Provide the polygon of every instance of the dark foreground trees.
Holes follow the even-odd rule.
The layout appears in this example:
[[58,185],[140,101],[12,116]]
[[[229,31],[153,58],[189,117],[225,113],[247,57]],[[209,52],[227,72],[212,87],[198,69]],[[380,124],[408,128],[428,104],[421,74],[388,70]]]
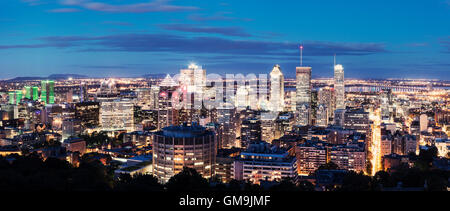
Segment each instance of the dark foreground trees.
[[[37,155],[33,154],[26,156],[11,156],[7,158],[0,157],[0,191],[159,191],[180,192],[225,191],[229,192],[242,191],[252,192],[271,191],[291,192],[298,191],[313,191],[317,188],[308,181],[297,182],[290,180],[283,180],[278,183],[264,182],[258,186],[247,181],[239,181],[233,180],[227,184],[223,184],[216,178],[206,179],[193,169],[185,168],[178,174],[174,176],[164,185],[151,175],[137,175],[133,176],[123,175],[117,180],[113,180],[113,171],[94,159],[81,159],[80,167],[74,167],[64,160],[49,158],[44,161]],[[404,188],[417,188],[430,191],[446,191],[447,185],[450,172],[430,167],[422,168],[400,168],[390,173],[382,171],[377,173],[373,178],[360,173],[350,172],[344,175],[342,183],[330,190],[339,191],[376,191],[399,187],[399,183]],[[425,161],[426,165],[430,161],[426,153],[425,158],[419,159],[419,162]]]

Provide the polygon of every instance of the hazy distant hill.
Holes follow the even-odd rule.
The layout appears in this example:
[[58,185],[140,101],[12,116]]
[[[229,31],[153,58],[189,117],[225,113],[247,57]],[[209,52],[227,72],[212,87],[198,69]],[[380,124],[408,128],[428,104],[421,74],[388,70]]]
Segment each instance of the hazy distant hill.
[[78,79],[88,78],[88,76],[76,74],[53,74],[48,76],[48,79],[65,79],[69,78]]
[[6,81],[19,81],[36,80],[44,80],[48,79],[52,80],[69,79],[67,78],[79,79],[88,78],[88,76],[76,74],[53,74],[46,77],[17,77]]
[[157,78],[155,79],[159,78],[163,78],[167,75],[165,74],[145,74],[147,75],[143,75],[142,77],[147,78]]

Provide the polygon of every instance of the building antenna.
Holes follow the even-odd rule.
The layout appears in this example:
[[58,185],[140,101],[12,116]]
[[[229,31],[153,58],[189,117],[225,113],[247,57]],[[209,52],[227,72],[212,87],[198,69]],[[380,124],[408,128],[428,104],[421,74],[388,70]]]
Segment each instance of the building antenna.
[[300,48],[300,66],[302,67],[303,66],[302,63],[302,56],[303,46],[301,43]]

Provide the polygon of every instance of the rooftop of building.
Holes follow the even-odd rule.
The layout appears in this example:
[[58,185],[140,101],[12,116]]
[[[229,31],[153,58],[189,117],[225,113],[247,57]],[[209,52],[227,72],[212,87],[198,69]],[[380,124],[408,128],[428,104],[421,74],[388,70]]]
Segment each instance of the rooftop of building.
[[202,136],[208,134],[213,134],[212,132],[201,126],[196,123],[194,123],[191,125],[184,124],[177,126],[171,126],[164,128],[160,131],[156,132],[156,134],[161,135],[168,137],[181,138],[192,138]]

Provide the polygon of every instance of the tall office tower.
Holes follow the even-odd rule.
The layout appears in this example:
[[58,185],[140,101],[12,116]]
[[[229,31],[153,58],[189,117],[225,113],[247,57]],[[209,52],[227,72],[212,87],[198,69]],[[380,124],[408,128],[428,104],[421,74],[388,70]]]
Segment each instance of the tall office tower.
[[178,85],[168,74],[165,79],[160,83],[159,95],[158,98],[158,129],[160,129],[173,125],[177,123],[177,117],[176,106],[175,101],[177,101],[179,96],[174,95]]
[[311,110],[311,73],[312,67],[297,67],[296,70],[296,107],[297,125],[304,126],[309,125],[311,120],[310,116]]
[[250,143],[254,142],[258,142],[261,141],[261,121],[258,119],[254,118],[250,118],[243,121],[241,127],[241,131],[240,135],[241,139],[241,147],[248,147]]
[[151,91],[150,96],[150,101],[149,105],[150,109],[158,109],[158,100],[160,91],[160,87],[155,85],[152,85],[151,88],[150,93]]
[[43,104],[54,104],[55,102],[55,95],[54,90],[55,82],[51,80],[44,80],[42,81],[41,82],[41,101],[45,103]]
[[342,65],[340,64],[338,64],[334,66],[334,85],[336,100],[335,99],[336,105],[336,109],[344,109],[346,108],[345,101],[345,93],[344,74],[344,69]]
[[244,85],[240,86],[239,86],[236,91],[236,97],[235,104],[237,111],[241,111],[247,109],[248,106],[250,106],[249,96],[249,92],[246,86]]
[[109,131],[121,130],[134,131],[134,107],[133,103],[129,100],[125,99],[110,99],[112,100],[107,100],[100,102],[100,122],[102,130]]
[[186,99],[183,99],[187,109],[195,108],[193,109],[201,109],[201,104],[206,85],[206,70],[202,69],[202,67],[195,64],[190,64],[187,69],[180,69],[180,75],[179,82]]
[[275,65],[271,73],[270,74],[270,104],[271,106],[269,107],[271,111],[278,112],[282,112],[284,109],[284,76],[279,65]]
[[23,91],[21,90],[16,90],[16,105],[18,105],[21,101],[23,97]]
[[80,97],[79,95],[80,102],[85,102],[89,101],[88,94],[88,87],[86,83],[81,83],[80,88]]
[[9,104],[15,104],[16,100],[15,99],[15,93],[16,95],[15,91],[12,91],[8,93],[9,97]]
[[32,92],[31,91],[31,87],[30,86],[26,86],[24,87],[25,91],[25,97],[26,99],[30,99],[31,101]]
[[381,93],[380,92],[380,97],[381,117],[383,122],[389,123],[392,118],[392,108],[393,104],[392,95],[392,90],[390,89],[383,89]]
[[38,87],[34,86],[32,88],[32,97],[33,101],[37,101],[39,98],[38,91]]
[[224,148],[229,148],[236,147],[236,109],[232,106],[228,104],[225,104],[217,108],[217,122],[219,125],[219,135],[221,139],[219,141],[219,149]]
[[329,87],[323,87],[318,90],[318,105],[324,105],[326,108],[329,119],[330,118],[328,121],[334,117],[335,105],[334,89],[333,89]]
[[216,162],[217,148],[217,141],[214,132],[197,125],[188,126],[184,125],[176,126],[167,127],[153,134],[153,173],[163,183],[167,182],[170,178],[183,170],[183,167],[193,168],[205,178],[210,178],[213,174],[213,169]]
[[41,81],[41,102],[45,102],[43,103],[46,104],[48,103],[47,88],[47,81]]

